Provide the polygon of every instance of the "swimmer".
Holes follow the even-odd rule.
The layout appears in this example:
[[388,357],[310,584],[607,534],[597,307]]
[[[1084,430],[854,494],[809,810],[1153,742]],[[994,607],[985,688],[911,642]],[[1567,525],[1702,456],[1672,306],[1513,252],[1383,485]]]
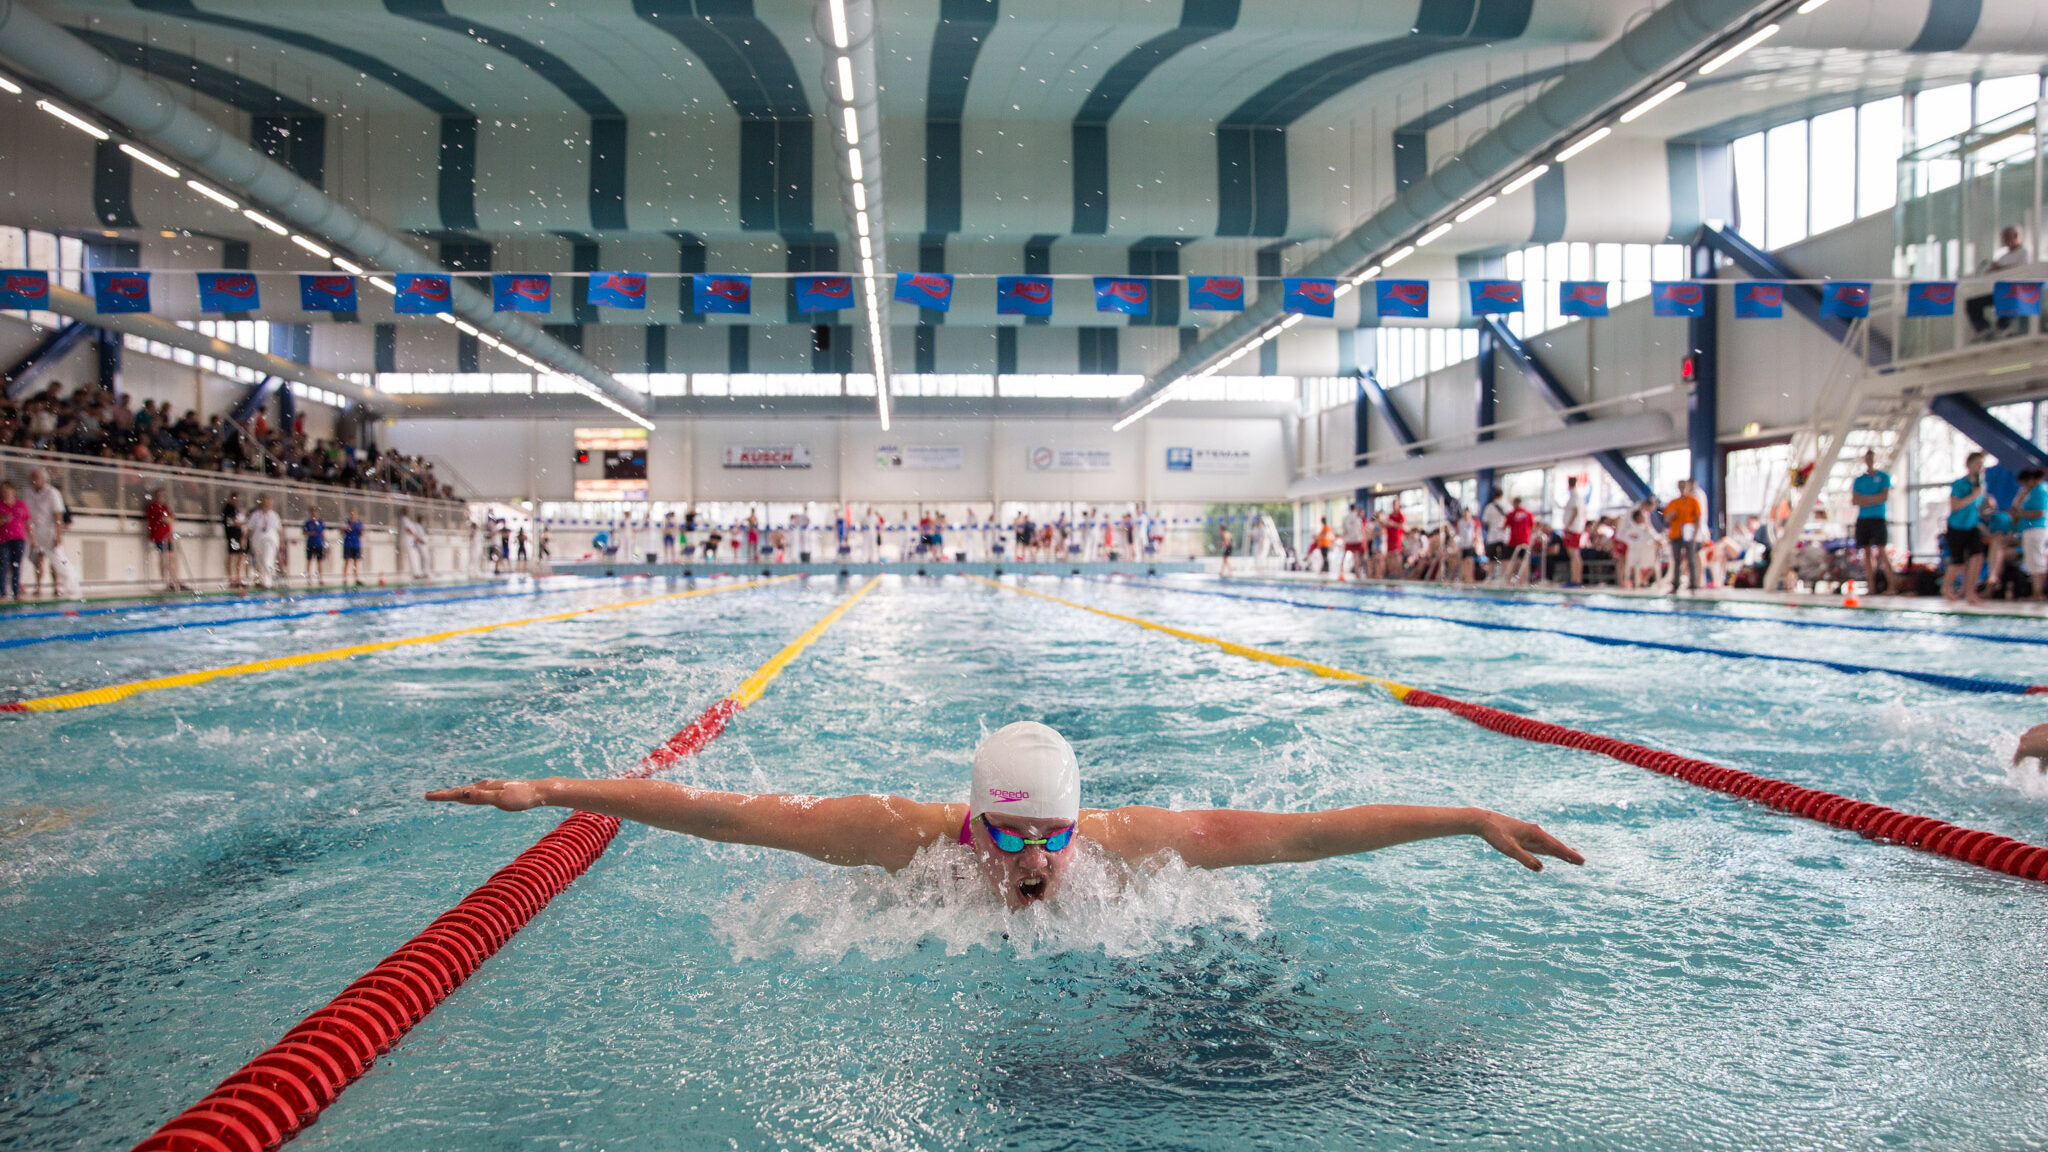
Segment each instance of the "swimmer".
[[1019,721],[988,735],[974,756],[968,803],[926,803],[876,794],[830,797],[716,792],[663,781],[550,777],[538,780],[490,780],[426,793],[426,800],[493,806],[511,812],[552,805],[591,811],[708,839],[798,852],[830,864],[902,870],[927,846],[951,842],[969,846],[991,888],[1014,911],[1055,897],[1077,853],[1071,849],[1077,836],[1116,857],[1133,862],[1171,851],[1192,868],[1216,868],[1314,860],[1451,835],[1474,835],[1534,872],[1544,869],[1539,854],[1581,865],[1584,857],[1533,824],[1483,809],[1374,804],[1305,813],[1275,813],[1228,809],[1180,811],[1147,806],[1081,809],[1079,768],[1069,742],[1045,724]]
[[2025,761],[2032,758],[2043,773],[2048,773],[2048,722],[2034,726],[2023,733],[2019,741],[2012,762],[2016,767]]

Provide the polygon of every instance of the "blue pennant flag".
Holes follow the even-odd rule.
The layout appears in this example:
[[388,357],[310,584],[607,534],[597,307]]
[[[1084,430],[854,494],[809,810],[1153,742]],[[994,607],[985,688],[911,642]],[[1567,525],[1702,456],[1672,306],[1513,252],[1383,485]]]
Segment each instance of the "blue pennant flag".
[[1659,317],[1703,317],[1706,290],[1704,284],[1689,281],[1671,282],[1653,282],[1652,287],[1653,315]]
[[449,311],[452,292],[451,278],[447,275],[402,273],[394,278],[395,292],[393,303],[394,312],[400,314],[436,314]]
[[1051,316],[1053,302],[1053,280],[1048,276],[1012,276],[997,277],[997,311],[999,315]]
[[127,313],[145,313],[150,311],[150,273],[133,271],[94,271],[92,275],[96,311],[106,314]]
[[1283,277],[1283,312],[1326,318],[1334,316],[1334,301],[1336,297],[1336,280],[1330,279]]
[[1097,312],[1118,313],[1141,316],[1149,315],[1149,283],[1141,278],[1098,277],[1093,278]]
[[2023,317],[2036,317],[2041,315],[2042,281],[2002,281],[1994,283],[1993,296],[1995,314],[2000,318]]
[[599,272],[590,274],[587,292],[587,303],[592,306],[637,310],[644,310],[646,306],[647,277],[643,274],[630,272]]
[[1608,283],[1604,281],[1562,281],[1559,290],[1559,313],[1564,316],[1579,317],[1604,317],[1609,314],[1608,299]]
[[1907,317],[1947,317],[1955,315],[1956,282],[1913,282],[1908,285],[1906,311]]
[[897,272],[894,301],[938,311],[949,311],[954,278],[949,274]]
[[302,310],[310,312],[353,312],[357,311],[356,284],[352,276],[341,274],[301,274],[300,281]]
[[1429,315],[1429,283],[1422,280],[1378,280],[1376,284],[1378,314],[1382,318],[1407,318],[1426,319]]
[[1848,319],[1868,317],[1871,294],[1871,282],[1829,282],[1824,285],[1821,311],[1821,315]]
[[552,299],[551,276],[544,274],[493,274],[493,312],[516,312],[547,313],[551,311]]
[[9,269],[0,271],[0,310],[35,310],[47,308],[49,301],[49,278],[46,272],[30,270]]
[[699,274],[692,275],[692,291],[696,313],[751,314],[751,276],[743,274]]
[[1469,284],[1470,311],[1475,315],[1519,313],[1524,311],[1524,288],[1522,282],[1507,280],[1473,280]]
[[1738,283],[1735,288],[1735,316],[1739,319],[1780,318],[1783,313],[1784,285],[1777,282],[1748,281]]
[[849,309],[854,306],[852,277],[845,275],[812,275],[796,277],[793,282],[797,309],[800,314],[808,314]]
[[203,313],[254,311],[260,308],[260,292],[257,276],[246,272],[202,273],[197,274],[200,308]]
[[1245,306],[1244,278],[1235,276],[1189,276],[1188,281],[1188,306],[1191,311],[1242,312]]

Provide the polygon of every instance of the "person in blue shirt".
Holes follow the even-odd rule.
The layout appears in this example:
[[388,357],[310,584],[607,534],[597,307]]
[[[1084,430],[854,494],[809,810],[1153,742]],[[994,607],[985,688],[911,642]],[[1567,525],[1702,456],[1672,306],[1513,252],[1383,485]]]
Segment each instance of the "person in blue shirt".
[[[2044,585],[2048,585],[2048,472],[2037,466],[2018,472],[2020,487],[2015,496],[2012,510],[2019,539],[2022,568],[2029,579],[2032,599],[2044,599]],[[2044,762],[2044,770],[2048,770],[2048,762]]]
[[1943,577],[1942,592],[1945,599],[1981,603],[1979,587],[1988,544],[1981,522],[1986,495],[1984,475],[1985,452],[1972,452],[1965,458],[1966,474],[1951,485],[1945,541],[1948,553],[1948,563]]
[[1861,555],[1868,595],[1878,592],[1877,575],[1882,572],[1886,590],[1892,590],[1895,582],[1888,555],[1887,501],[1892,483],[1889,474],[1877,468],[1875,451],[1866,451],[1864,455],[1864,472],[1852,481],[1852,502],[1857,510],[1855,526],[1855,546]]
[[326,527],[317,510],[313,509],[309,514],[309,518],[302,523],[307,574],[312,578],[315,584],[324,584],[324,563],[327,551],[326,540]]
[[347,584],[352,576],[356,586],[362,586],[361,566],[363,525],[356,510],[351,508],[347,510],[342,544],[342,583]]

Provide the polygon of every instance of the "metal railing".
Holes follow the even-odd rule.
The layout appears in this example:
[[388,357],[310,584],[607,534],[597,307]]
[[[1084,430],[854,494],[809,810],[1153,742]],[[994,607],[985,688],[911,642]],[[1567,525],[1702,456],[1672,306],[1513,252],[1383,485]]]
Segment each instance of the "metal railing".
[[396,528],[407,510],[427,531],[465,531],[470,516],[464,502],[285,480],[258,474],[220,472],[92,458],[0,446],[0,478],[25,490],[31,468],[43,468],[74,514],[140,518],[149,492],[161,485],[177,518],[212,522],[230,494],[241,494],[245,511],[254,509],[260,496],[271,495],[284,522],[297,523],[316,510],[331,523],[353,508],[368,528]]

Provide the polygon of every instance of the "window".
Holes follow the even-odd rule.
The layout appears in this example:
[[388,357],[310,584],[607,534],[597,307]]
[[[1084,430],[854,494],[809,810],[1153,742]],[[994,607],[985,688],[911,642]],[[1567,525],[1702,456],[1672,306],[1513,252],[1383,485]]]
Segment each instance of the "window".
[[1814,118],[1810,123],[1811,199],[1809,224],[1812,232],[1823,232],[1850,223],[1856,216],[1856,183],[1857,113],[1855,108],[1846,108]]
[[1859,216],[1890,210],[1896,204],[1898,187],[1897,161],[1904,151],[1904,97],[1894,97],[1861,106],[1858,110],[1858,177],[1857,208]]
[[998,395],[1009,397],[1101,398],[1119,398],[1144,385],[1144,376],[1086,374],[1080,375],[1040,374],[1036,375],[1004,375],[996,378]]
[[2040,93],[2040,76],[2029,74],[1983,81],[1976,86],[1975,122],[1981,124],[2035,103]]
[[1771,129],[1766,135],[1766,246],[1779,249],[1802,240],[1808,235],[1807,121],[1799,121]]

